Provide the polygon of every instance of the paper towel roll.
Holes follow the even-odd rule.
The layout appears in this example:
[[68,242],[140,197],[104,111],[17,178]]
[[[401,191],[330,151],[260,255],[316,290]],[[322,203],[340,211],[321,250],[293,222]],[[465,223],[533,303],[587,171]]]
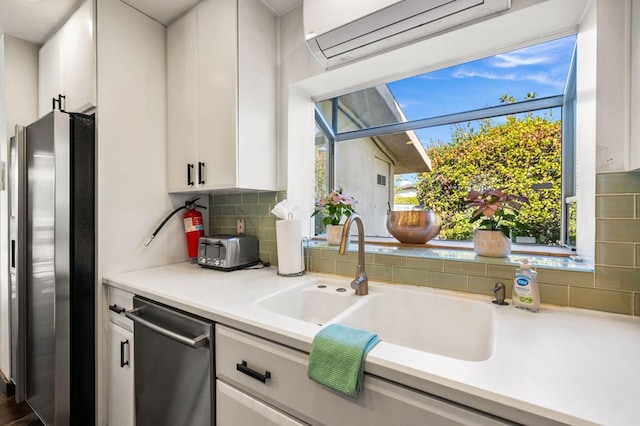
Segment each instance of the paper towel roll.
[[278,273],[281,275],[299,275],[304,271],[301,222],[297,219],[290,219],[286,220],[276,220],[276,234],[278,265]]

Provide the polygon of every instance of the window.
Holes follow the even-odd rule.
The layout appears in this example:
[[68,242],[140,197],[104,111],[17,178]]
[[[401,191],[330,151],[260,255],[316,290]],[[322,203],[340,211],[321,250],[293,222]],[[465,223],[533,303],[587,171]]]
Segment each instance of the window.
[[[513,241],[555,245],[575,244],[575,222],[571,222],[575,208],[575,152],[573,146],[575,119],[575,35],[362,90],[316,103],[316,119],[332,154],[331,158],[327,157],[328,188],[341,187],[358,200],[357,211],[362,213],[368,235],[387,236],[382,212],[390,205],[395,209],[430,208],[443,214],[443,225],[439,239],[469,240],[474,232],[464,200],[468,190],[501,187],[530,198],[531,202],[521,210],[519,225],[512,230]],[[394,184],[381,193],[379,185],[370,185],[373,180],[379,183],[381,179]],[[382,172],[388,164],[388,177]]]

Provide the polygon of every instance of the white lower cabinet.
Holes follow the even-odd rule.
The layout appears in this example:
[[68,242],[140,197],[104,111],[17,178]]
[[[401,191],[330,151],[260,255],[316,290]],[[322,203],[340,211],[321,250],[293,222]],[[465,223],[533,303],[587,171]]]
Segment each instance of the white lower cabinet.
[[133,322],[123,315],[123,311],[133,309],[133,294],[108,286],[108,302],[109,310],[108,335],[108,424],[114,426],[135,426],[134,364],[134,345]]
[[[338,394],[314,382],[307,378],[308,354],[258,337],[217,324],[216,329],[216,369],[218,380],[238,389],[240,394],[261,406],[268,404],[296,419],[312,424],[341,425],[425,425],[429,424],[441,426],[454,425],[503,425],[509,423],[477,411],[373,376],[365,375],[363,389],[358,399],[352,399]],[[225,396],[217,400],[217,411],[226,415],[237,409],[228,408],[229,398]],[[265,417],[264,421],[248,422],[237,422],[234,424],[274,425]],[[235,423],[218,423],[222,425]],[[236,408],[239,402],[234,402]]]
[[216,384],[216,399],[217,403],[216,420],[216,426],[234,426],[241,425],[264,426],[303,426],[307,424],[299,421],[270,406],[235,388],[217,379]]
[[108,405],[108,425],[119,426],[135,425],[133,360],[134,358],[133,336],[132,332],[110,322],[108,325],[109,329],[109,382]]

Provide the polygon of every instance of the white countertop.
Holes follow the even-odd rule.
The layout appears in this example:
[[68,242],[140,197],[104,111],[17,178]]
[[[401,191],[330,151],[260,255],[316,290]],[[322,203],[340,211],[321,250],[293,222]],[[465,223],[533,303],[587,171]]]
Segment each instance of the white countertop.
[[[536,314],[490,303],[491,297],[478,296],[407,286],[411,290],[455,295],[482,301],[494,309],[494,341],[493,354],[487,361],[465,361],[402,347],[381,341],[368,355],[365,368],[367,372],[501,416],[509,417],[515,414],[526,423],[539,423],[535,417],[527,417],[528,413],[562,423],[577,424],[630,425],[640,423],[640,417],[637,408],[640,404],[640,318],[578,309],[543,306],[540,312]],[[181,263],[161,267],[104,276],[104,283],[308,352],[319,326],[273,313],[255,306],[256,301],[275,292],[324,275],[312,274],[294,278],[277,276],[275,268],[223,272],[205,269],[191,263]],[[390,285],[371,282],[373,287]],[[347,288],[350,280],[343,278]]]

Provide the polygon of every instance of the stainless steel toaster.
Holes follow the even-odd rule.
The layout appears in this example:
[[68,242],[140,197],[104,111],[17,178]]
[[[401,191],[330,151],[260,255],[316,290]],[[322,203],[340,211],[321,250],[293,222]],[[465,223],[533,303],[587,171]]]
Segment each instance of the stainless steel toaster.
[[226,271],[230,271],[244,268],[259,263],[258,250],[258,243],[255,236],[233,235],[213,235],[199,238],[198,256],[197,261],[199,265],[203,267]]

